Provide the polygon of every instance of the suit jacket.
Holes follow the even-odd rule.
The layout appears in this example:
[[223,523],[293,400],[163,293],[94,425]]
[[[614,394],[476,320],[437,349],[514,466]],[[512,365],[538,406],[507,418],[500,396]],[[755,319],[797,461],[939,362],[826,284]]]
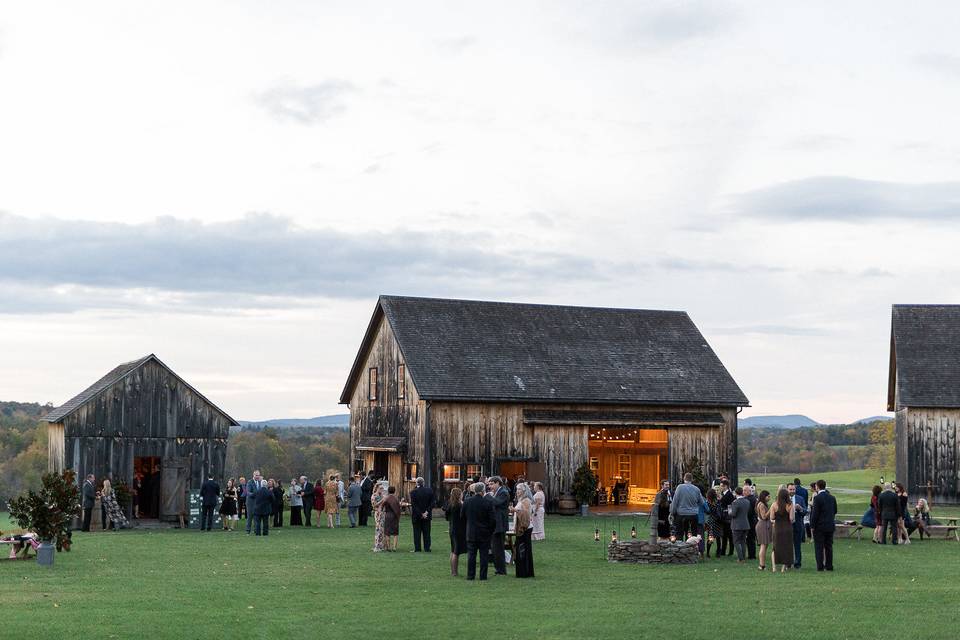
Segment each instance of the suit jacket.
[[740,496],[735,499],[731,505],[730,512],[731,530],[744,531],[750,529],[749,515],[750,507],[750,502],[746,497]]
[[302,505],[305,510],[312,510],[314,499],[314,485],[307,480],[302,487]]
[[360,485],[355,482],[349,486],[347,493],[347,507],[359,507],[362,502],[362,491]]
[[493,500],[480,495],[474,495],[463,502],[462,515],[466,528],[466,541],[476,543],[485,543],[489,541],[496,525],[495,507]]
[[208,479],[201,485],[200,496],[202,499],[202,505],[207,507],[211,506],[215,506],[217,502],[217,498],[221,493],[219,485],[213,479]]
[[[432,511],[434,504],[434,491],[429,487],[424,486],[415,489],[410,493],[411,513],[412,520],[432,520]],[[420,515],[425,512],[427,515],[425,518]]]
[[748,516],[750,524],[751,529],[755,528],[755,527],[758,522],[758,516],[756,512],[757,499],[756,495],[752,494],[746,498],[750,503],[750,508]]
[[[246,502],[248,509],[255,504],[255,497],[258,491],[258,486],[257,481],[252,478],[246,482]],[[266,483],[261,480],[262,485],[265,487]]]
[[809,492],[805,487],[801,486],[795,486],[795,493],[799,496],[803,496],[804,504],[806,505],[810,503]]
[[82,495],[83,499],[82,506],[83,509],[91,509],[94,507],[96,496],[96,489],[94,485],[88,481],[85,480],[82,486]]
[[891,490],[884,490],[878,498],[878,502],[882,520],[893,520],[901,517],[900,508],[900,502],[898,496]]
[[272,511],[274,497],[272,492],[265,483],[254,493],[253,500],[254,515],[259,516],[263,516],[270,515]]
[[792,501],[794,505],[794,514],[795,518],[794,522],[794,526],[798,526],[802,527],[804,525],[803,518],[808,512],[808,502],[798,491],[793,498]]
[[490,500],[494,508],[495,520],[495,525],[493,533],[498,534],[505,533],[509,526],[509,515],[508,511],[510,500],[510,495],[509,491],[506,487],[501,486],[496,493],[484,498]]
[[810,520],[811,526],[814,531],[831,532],[835,531],[835,519],[837,511],[837,503],[835,498],[826,490],[822,490],[814,498],[810,513]]
[[722,519],[726,522],[730,521],[728,509],[736,499],[736,496],[731,489],[729,490],[721,496],[719,500],[721,507]]
[[367,504],[371,502],[372,493],[374,484],[369,475],[362,480],[360,485],[361,489],[361,502]]

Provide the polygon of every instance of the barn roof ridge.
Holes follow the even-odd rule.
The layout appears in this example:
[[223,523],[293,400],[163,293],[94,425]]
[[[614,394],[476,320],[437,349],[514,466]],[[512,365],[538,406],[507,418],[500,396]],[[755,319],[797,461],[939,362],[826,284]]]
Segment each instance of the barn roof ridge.
[[41,418],[41,421],[53,423],[61,421],[109,387],[123,379],[150,361],[155,361],[199,397],[224,416],[236,427],[239,423],[180,376],[154,354],[150,353],[146,356],[120,364],[84,390],[60,406],[54,409]]
[[749,402],[685,311],[630,309],[380,295],[341,396],[341,404],[348,404],[381,317],[386,319],[392,329],[417,392],[425,400],[457,399],[461,401],[570,402],[605,404],[661,404],[749,406]]

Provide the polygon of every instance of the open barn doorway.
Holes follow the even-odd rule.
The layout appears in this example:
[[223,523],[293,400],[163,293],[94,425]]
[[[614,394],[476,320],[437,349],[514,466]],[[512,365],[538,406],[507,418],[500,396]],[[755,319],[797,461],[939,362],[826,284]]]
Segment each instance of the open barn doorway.
[[589,460],[591,469],[600,479],[595,505],[602,510],[614,510],[637,511],[649,509],[658,490],[660,481],[667,474],[668,432],[660,429],[624,428],[594,428],[589,431]]
[[134,497],[133,517],[139,519],[158,519],[160,507],[161,477],[162,466],[160,456],[141,456],[134,458],[134,484],[133,488],[136,493]]

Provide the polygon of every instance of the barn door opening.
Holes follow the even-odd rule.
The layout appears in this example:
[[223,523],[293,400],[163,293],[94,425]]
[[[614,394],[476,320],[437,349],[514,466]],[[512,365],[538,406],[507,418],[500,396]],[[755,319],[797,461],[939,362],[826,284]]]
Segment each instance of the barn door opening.
[[161,458],[156,456],[135,456],[134,461],[134,479],[133,488],[136,493],[134,497],[134,516],[139,519],[159,519],[160,505],[161,477]]
[[374,451],[373,471],[374,470],[376,479],[389,479],[389,463],[390,453],[386,451]]
[[175,520],[182,514],[186,514],[186,494],[189,482],[189,460],[185,458],[164,458],[161,467],[162,482],[160,496],[160,518],[164,520]]

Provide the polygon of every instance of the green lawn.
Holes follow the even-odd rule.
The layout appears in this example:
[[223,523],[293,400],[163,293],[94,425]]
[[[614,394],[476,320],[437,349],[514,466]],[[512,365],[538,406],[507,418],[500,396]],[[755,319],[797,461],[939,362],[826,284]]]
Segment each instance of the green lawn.
[[796,638],[796,626],[788,623],[793,607],[797,616],[817,605],[817,615],[802,615],[803,635],[818,638],[876,637],[917,637],[917,612],[922,612],[922,628],[941,635],[960,626],[960,610],[952,604],[956,599],[960,544],[936,540],[903,547],[880,547],[867,541],[837,541],[835,574],[813,572],[812,547],[805,545],[805,569],[784,575],[763,573],[725,558],[687,567],[615,566],[604,561],[602,544],[593,541],[592,531],[599,521],[607,532],[616,518],[547,517],[547,541],[535,545],[537,579],[521,581],[512,576],[471,583],[448,576],[446,523],[436,521],[434,554],[410,554],[410,522],[401,524],[401,554],[371,554],[372,529],[307,530],[285,527],[262,539],[238,533],[178,531],[75,534],[74,552],[57,554],[55,568],[42,569],[33,562],[0,562],[1,638],[271,638],[383,636],[392,637],[529,638],[533,637],[612,638],[663,637]]

